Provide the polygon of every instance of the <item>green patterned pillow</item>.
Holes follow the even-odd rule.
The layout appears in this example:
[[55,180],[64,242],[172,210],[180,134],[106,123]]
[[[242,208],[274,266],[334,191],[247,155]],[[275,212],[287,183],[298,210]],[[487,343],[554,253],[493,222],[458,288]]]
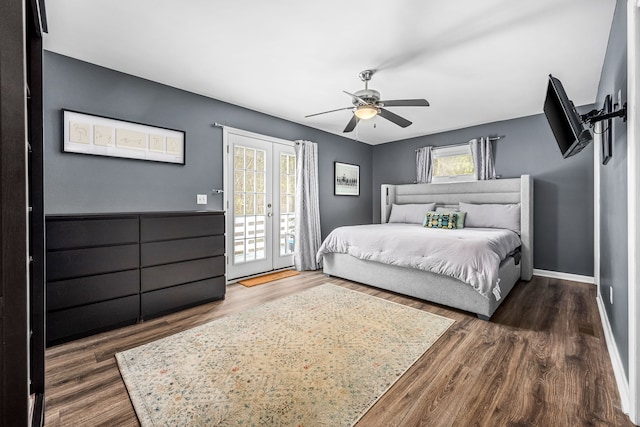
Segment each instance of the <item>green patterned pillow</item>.
[[465,222],[466,212],[462,211],[458,211],[457,209],[451,208],[441,207],[437,207],[435,212],[439,214],[448,213],[455,213],[458,215],[457,220],[456,228],[460,229],[465,227],[464,226]]
[[458,213],[446,213],[426,212],[425,219],[423,225],[424,227],[431,228],[456,229],[457,227]]

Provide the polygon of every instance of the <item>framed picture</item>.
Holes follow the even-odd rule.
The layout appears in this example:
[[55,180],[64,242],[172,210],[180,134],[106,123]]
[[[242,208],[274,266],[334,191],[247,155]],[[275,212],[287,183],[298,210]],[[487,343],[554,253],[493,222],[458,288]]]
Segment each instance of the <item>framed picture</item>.
[[356,165],[338,162],[334,162],[334,195],[340,195],[359,196],[359,189],[360,185],[359,180],[359,165]]
[[[613,126],[612,119],[608,119],[601,122],[600,127],[602,133],[601,138],[601,161],[603,165],[606,165],[612,157],[612,124]],[[611,95],[606,95],[603,108],[603,113],[608,113],[612,112],[612,100]]]
[[63,152],[75,153],[161,162],[185,165],[185,153],[186,133],[182,131],[126,121],[63,109]]

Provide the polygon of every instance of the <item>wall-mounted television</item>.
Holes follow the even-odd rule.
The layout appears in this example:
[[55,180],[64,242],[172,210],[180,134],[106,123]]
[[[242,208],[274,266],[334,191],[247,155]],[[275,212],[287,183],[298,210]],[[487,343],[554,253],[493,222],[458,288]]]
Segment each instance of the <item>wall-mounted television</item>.
[[578,114],[573,103],[569,100],[561,82],[556,78],[549,74],[549,81],[544,106],[544,111],[560,150],[564,158],[577,154],[587,145],[591,142],[592,136],[589,130],[584,127],[580,114]]

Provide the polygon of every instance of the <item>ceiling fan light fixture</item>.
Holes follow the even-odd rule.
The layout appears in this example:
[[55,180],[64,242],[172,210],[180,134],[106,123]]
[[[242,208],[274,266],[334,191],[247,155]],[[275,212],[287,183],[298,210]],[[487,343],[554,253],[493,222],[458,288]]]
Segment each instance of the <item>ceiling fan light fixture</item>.
[[357,118],[358,116],[358,119],[365,120],[370,119],[374,117],[379,113],[379,109],[376,107],[372,105],[363,105],[358,107],[357,107],[354,113]]

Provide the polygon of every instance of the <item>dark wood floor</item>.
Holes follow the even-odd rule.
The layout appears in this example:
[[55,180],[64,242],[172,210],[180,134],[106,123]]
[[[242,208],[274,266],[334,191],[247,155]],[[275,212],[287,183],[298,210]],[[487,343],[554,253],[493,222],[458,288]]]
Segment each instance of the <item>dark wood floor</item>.
[[239,285],[229,285],[226,299],[139,324],[50,348],[46,354],[46,426],[139,426],[115,361],[115,353],[272,300],[328,282],[455,319],[455,323],[373,407],[359,422],[361,426],[633,426],[622,411],[595,301],[595,285],[536,277],[529,283],[520,282],[488,323],[470,314],[316,273],[303,273],[302,275],[250,288]]

